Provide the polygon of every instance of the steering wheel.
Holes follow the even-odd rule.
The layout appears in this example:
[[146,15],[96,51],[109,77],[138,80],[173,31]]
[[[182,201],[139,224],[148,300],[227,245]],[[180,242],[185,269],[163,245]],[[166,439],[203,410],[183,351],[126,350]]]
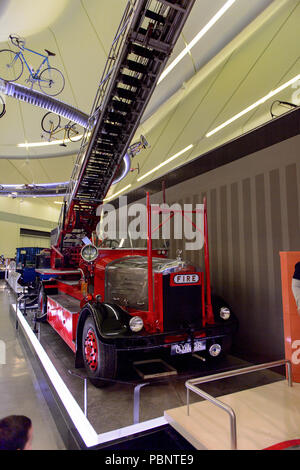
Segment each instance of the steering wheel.
[[110,245],[111,249],[115,249],[119,247],[119,241],[114,239],[111,239],[110,241]]

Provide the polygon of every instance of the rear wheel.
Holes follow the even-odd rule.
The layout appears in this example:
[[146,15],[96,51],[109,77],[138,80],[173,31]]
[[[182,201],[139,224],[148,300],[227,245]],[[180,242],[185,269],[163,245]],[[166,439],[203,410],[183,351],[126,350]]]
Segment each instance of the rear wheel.
[[40,76],[38,78],[41,91],[47,95],[52,96],[56,96],[62,92],[64,88],[65,84],[65,80],[63,74],[59,70],[55,68],[49,67],[41,72]]
[[94,321],[92,317],[88,316],[85,322],[82,334],[82,352],[85,369],[90,380],[93,385],[99,388],[109,385],[108,381],[96,380],[99,378],[113,379],[116,377],[117,363],[117,355],[114,346],[109,345],[102,343],[99,339]]
[[61,123],[61,117],[55,113],[49,112],[44,115],[44,116],[41,122],[41,126],[44,132],[50,134],[54,132],[60,127]]

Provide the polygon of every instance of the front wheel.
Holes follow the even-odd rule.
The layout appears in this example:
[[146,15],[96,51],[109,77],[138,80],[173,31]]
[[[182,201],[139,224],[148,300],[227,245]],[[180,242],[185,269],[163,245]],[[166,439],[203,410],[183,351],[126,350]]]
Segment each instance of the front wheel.
[[40,88],[42,92],[49,96],[56,96],[62,92],[64,88],[65,84],[65,80],[63,74],[59,70],[55,68],[49,67],[41,72],[40,76],[38,78]]
[[97,334],[95,323],[92,316],[88,316],[85,322],[82,334],[82,352],[85,369],[90,380],[93,385],[99,388],[109,385],[109,381],[96,380],[100,378],[113,379],[116,377],[117,365],[117,354],[114,346],[108,345],[101,342]]
[[17,81],[21,76],[23,72],[23,66],[24,68],[23,62],[19,54],[11,50],[5,49],[0,51],[0,79],[11,82]]
[[73,125],[69,127],[67,136],[70,141],[76,143],[74,142],[78,142],[82,139],[83,135],[80,135],[80,134],[76,127],[76,124],[73,124]]

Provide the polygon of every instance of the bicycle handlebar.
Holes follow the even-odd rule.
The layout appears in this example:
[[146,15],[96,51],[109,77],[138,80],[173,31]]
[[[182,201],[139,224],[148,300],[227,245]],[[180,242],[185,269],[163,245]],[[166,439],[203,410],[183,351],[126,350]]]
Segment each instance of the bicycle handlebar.
[[18,36],[9,35],[9,38],[13,45],[19,48],[21,48],[25,46],[25,39],[22,38]]

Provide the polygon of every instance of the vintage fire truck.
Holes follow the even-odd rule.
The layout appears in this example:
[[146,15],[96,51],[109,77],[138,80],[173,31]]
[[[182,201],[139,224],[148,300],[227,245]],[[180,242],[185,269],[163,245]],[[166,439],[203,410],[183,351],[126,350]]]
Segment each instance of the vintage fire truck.
[[75,354],[75,367],[85,367],[93,384],[99,387],[105,385],[99,378],[116,378],[119,354],[130,351],[137,353],[158,350],[171,355],[190,354],[201,351],[201,355],[212,360],[226,354],[230,350],[233,337],[237,329],[237,319],[228,304],[218,297],[211,295],[209,262],[206,203],[204,207],[204,271],[200,271],[192,263],[182,260],[180,255],[175,259],[167,258],[168,246],[161,245],[160,249],[152,247],[151,218],[152,208],[148,198],[148,236],[146,248],[135,248],[132,240],[105,239],[99,248],[91,243],[78,247],[79,260],[72,269],[68,260],[67,268],[56,268],[62,259],[54,249],[52,253],[52,268],[39,270],[43,274],[53,278],[42,283],[39,300],[40,308],[45,320],[55,329]]
[[212,358],[225,354],[230,348],[237,321],[229,306],[220,299],[211,296],[209,269],[206,204],[204,206],[204,241],[205,269],[201,271],[180,257],[169,259],[166,248],[152,246],[151,207],[149,194],[147,198],[148,230],[146,247],[125,246],[124,240],[106,240],[98,247],[94,235],[99,219],[97,209],[103,202],[123,158],[132,141],[140,120],[194,3],[194,0],[169,1],[159,0],[131,0],[128,4],[111,50],[93,107],[89,122],[74,169],[57,230],[53,232],[49,266],[38,270],[41,276],[47,276],[47,280],[42,281],[39,294],[40,319],[48,322],[74,352],[76,367],[85,367],[89,377],[96,386],[102,386],[101,378],[112,379],[116,377],[119,355],[125,351],[135,352],[160,350],[172,354],[189,354],[200,351]]

